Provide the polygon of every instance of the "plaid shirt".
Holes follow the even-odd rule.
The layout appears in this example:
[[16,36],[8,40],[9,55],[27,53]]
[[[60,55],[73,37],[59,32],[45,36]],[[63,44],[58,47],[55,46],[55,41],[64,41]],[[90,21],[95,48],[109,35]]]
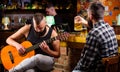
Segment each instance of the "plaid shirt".
[[88,34],[87,38],[86,39],[86,43],[83,50],[81,54],[81,57],[77,65],[74,69],[75,70],[79,70],[77,71],[72,71],[75,72],[103,72],[102,69],[104,68],[102,64],[101,60],[103,57],[107,57],[115,55],[118,53],[118,45],[117,41],[116,36],[113,29],[109,24],[105,23],[103,22],[105,21],[99,21],[101,22],[97,22],[96,25],[95,23],[92,29]]

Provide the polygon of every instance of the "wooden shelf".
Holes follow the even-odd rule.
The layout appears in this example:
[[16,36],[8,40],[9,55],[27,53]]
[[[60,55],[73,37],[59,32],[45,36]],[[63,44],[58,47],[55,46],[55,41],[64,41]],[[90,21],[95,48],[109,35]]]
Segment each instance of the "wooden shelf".
[[[74,28],[73,30],[74,27],[74,23],[73,25],[74,21],[73,19],[75,18],[73,17],[77,15],[77,0],[67,0],[63,1],[59,0],[50,0],[50,2],[52,2],[56,9],[58,15],[59,15],[63,18],[63,22],[66,23],[68,23],[71,30],[69,31],[74,31]],[[38,1],[38,6],[43,6],[39,8],[43,8],[41,9],[21,9],[23,8],[15,9],[6,9],[8,8],[4,9],[0,9],[1,15],[4,16],[8,16],[9,14],[10,18],[12,16],[17,17],[16,16],[20,17],[22,15],[23,17],[24,13],[26,18],[27,16],[27,18],[32,16],[30,15],[38,12],[45,14],[46,14],[45,10],[45,6],[46,2],[45,4],[43,0],[40,1]],[[34,4],[34,0],[31,1],[33,1],[32,4]],[[5,1],[6,3],[8,2],[6,1]],[[17,20],[16,20],[14,21],[19,21]],[[14,18],[16,19],[18,18]],[[14,1],[13,2],[14,4]],[[43,1],[43,4],[42,2]]]
[[[31,14],[38,12],[45,13],[45,9],[8,9],[3,11],[5,15],[6,14],[19,14],[24,13],[22,14],[26,13],[30,13],[28,14],[33,13]],[[56,9],[57,13],[73,13],[75,12],[71,10],[73,9]],[[1,10],[0,9],[0,11],[1,11]]]

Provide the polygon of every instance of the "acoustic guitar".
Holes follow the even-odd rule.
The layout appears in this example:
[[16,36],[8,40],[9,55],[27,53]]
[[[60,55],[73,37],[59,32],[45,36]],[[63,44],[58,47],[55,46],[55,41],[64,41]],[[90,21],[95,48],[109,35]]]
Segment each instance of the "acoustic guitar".
[[[32,43],[28,41],[25,41],[21,43],[23,45],[26,50],[26,51],[24,55],[20,55],[16,48],[14,46],[8,45],[3,48],[2,47],[1,54],[1,60],[4,67],[4,68],[8,70],[20,63],[21,61],[25,59],[35,55],[35,51],[33,51],[37,48],[39,48],[39,45],[41,42],[34,45],[30,44]],[[63,41],[67,39],[69,35],[70,34],[66,32],[62,32],[64,33],[61,33],[57,36],[49,39],[44,41],[46,41],[46,43],[50,43],[55,40],[58,40]]]

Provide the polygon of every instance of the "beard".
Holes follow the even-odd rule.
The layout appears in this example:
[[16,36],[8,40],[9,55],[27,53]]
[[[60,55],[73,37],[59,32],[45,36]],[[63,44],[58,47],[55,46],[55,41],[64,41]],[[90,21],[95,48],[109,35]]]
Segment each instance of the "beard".
[[93,27],[93,23],[92,20],[88,19],[88,28],[90,31]]
[[38,37],[43,36],[46,32],[46,26],[42,32],[38,32],[34,30],[34,33],[36,37]]

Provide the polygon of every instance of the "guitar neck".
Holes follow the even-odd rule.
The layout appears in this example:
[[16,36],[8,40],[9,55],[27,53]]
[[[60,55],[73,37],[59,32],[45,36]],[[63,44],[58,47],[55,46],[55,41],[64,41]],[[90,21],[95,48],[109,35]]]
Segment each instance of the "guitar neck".
[[[39,48],[39,46],[41,43],[42,42],[38,43],[26,49],[26,53],[27,53],[38,48]],[[57,40],[57,37],[54,37],[46,40],[45,41],[47,44],[52,42],[53,41]]]

